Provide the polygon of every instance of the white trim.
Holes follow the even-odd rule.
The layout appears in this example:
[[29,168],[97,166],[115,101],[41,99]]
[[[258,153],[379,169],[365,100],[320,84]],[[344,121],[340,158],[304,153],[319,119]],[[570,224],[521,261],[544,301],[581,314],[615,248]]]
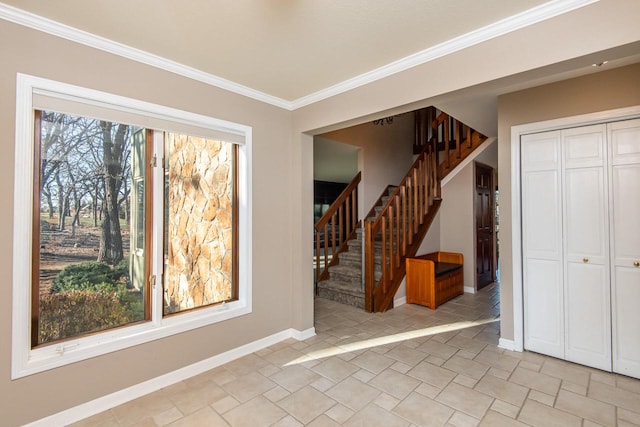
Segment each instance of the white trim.
[[399,306],[407,304],[407,300],[406,296],[395,299],[394,300],[394,307],[399,307]]
[[291,338],[301,341],[307,338],[298,337],[310,337],[316,334],[313,327],[304,331],[292,329],[285,330],[230,350],[220,354],[168,373],[76,406],[25,425],[25,427],[43,427],[55,425],[68,425],[135,399],[190,378],[285,340]]
[[[252,131],[251,127],[114,95],[18,73],[16,84],[16,114],[13,247],[12,354],[11,376],[15,379],[57,367],[226,320],[252,312],[252,206],[251,202],[252,162]],[[55,344],[32,349],[30,340],[31,286],[31,256],[33,201],[32,193],[33,181],[34,136],[32,94],[36,91],[45,91],[51,96],[58,94],[69,94],[82,98],[87,102],[105,105],[113,109],[137,110],[179,122],[186,119],[207,128],[244,136],[244,144],[239,144],[238,155],[239,234],[238,239],[238,300],[210,308],[205,308],[165,318],[156,315],[151,321],[68,340]],[[157,288],[152,301],[154,310],[162,306],[161,287]],[[156,260],[153,265],[154,273],[161,274],[162,262]],[[154,253],[162,258],[162,249],[156,246]],[[155,229],[158,236],[163,235],[160,229]]]
[[600,0],[553,0],[546,3],[472,31],[383,66],[317,92],[300,98],[291,103],[294,110],[371,83],[412,68],[435,60],[492,39],[588,5],[595,3]]
[[513,310],[514,328],[513,351],[524,351],[524,324],[522,262],[522,239],[521,194],[520,139],[522,135],[571,127],[583,126],[601,123],[609,121],[616,121],[640,117],[640,106],[636,106],[585,114],[514,126],[511,129],[511,183],[512,255]]
[[302,331],[291,329],[292,333],[291,337],[299,341],[303,341],[312,337],[316,335],[315,327],[312,327]]
[[291,103],[282,99],[228,80],[223,78],[136,48],[69,26],[15,7],[0,3],[0,18],[18,24],[100,50],[179,75],[213,86],[285,109],[291,109]]
[[517,346],[513,340],[508,340],[503,338],[499,338],[498,348],[501,348],[506,350],[515,351],[523,351],[521,350],[517,350]]
[[464,286],[464,292],[466,293],[475,294],[476,292],[475,288],[473,287],[468,286]]
[[456,175],[476,158],[494,142],[498,139],[495,137],[488,138],[477,148],[459,164],[449,173],[441,180],[441,187],[443,187],[455,177]]
[[449,40],[319,91],[292,101],[288,101],[228,80],[136,48],[101,37],[5,4],[0,3],[0,18],[21,25],[110,53],[179,75],[288,110],[294,110],[354,89],[437,59],[475,45],[594,3],[600,0],[553,0],[546,3]]

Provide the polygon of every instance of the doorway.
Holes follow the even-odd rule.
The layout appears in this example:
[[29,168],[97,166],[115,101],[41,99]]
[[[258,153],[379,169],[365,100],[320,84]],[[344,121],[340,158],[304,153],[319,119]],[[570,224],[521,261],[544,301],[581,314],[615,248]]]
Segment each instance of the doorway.
[[493,178],[494,172],[493,168],[475,161],[475,204],[474,208],[475,212],[476,248],[476,283],[477,291],[495,281],[495,262],[494,249],[495,245],[494,220],[494,189]]

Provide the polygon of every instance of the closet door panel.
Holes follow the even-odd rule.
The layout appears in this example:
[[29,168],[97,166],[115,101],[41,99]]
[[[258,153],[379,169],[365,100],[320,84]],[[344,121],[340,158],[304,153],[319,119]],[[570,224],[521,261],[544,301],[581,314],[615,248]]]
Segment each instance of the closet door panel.
[[567,267],[566,301],[569,302],[565,305],[566,327],[566,360],[609,371],[611,370],[611,329],[609,303],[610,291],[607,285],[609,281],[606,266],[584,263],[569,263]]
[[562,238],[562,213],[560,171],[560,131],[555,131],[523,136],[521,142],[523,249],[523,267],[525,331],[524,344],[526,349],[562,358],[564,357],[564,340]]
[[613,370],[622,374],[640,378],[640,164],[640,120],[630,120],[609,124],[609,131],[611,170],[611,220],[612,304],[613,338]]
[[604,168],[596,167],[593,168],[567,169],[565,173],[565,189],[564,193],[565,205],[565,243],[567,262],[588,263],[602,265],[609,262],[608,257],[608,240],[607,201],[605,187],[605,175]]
[[614,270],[615,280],[612,297],[614,302],[613,308],[614,312],[613,349],[613,371],[640,379],[640,268],[615,266]]
[[564,358],[563,298],[562,283],[562,266],[560,261],[553,260],[533,259],[529,258],[524,265],[524,281],[526,285],[524,290],[525,310],[525,348],[534,351],[560,358]]
[[563,175],[563,190],[564,210],[563,221],[565,276],[565,299],[564,303],[565,325],[565,352],[567,360],[606,370],[611,370],[611,326],[609,265],[608,190],[605,164],[606,160],[605,125],[596,125],[564,130],[562,143],[564,168]]

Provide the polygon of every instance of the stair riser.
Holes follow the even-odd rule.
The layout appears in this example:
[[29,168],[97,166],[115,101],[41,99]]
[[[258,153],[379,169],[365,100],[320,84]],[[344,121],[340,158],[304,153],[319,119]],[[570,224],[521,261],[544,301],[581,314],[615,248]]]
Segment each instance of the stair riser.
[[364,294],[361,298],[353,295],[340,292],[336,290],[329,289],[323,288],[318,288],[318,296],[327,299],[341,303],[346,305],[350,305],[364,310],[365,305]]
[[336,272],[330,271],[330,280],[338,282],[347,283],[356,286],[361,286],[362,284],[362,278],[361,276],[357,277],[344,275]]

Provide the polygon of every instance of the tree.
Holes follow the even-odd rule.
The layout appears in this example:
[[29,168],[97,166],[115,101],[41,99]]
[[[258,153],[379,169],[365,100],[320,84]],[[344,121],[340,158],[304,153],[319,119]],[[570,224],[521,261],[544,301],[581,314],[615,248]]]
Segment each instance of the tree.
[[100,121],[100,126],[102,133],[102,144],[104,183],[103,214],[101,226],[101,237],[98,261],[114,265],[121,261],[124,257],[120,224],[119,215],[119,196],[123,180],[124,166],[123,164],[127,157],[125,151],[129,134],[129,126],[104,121]]

